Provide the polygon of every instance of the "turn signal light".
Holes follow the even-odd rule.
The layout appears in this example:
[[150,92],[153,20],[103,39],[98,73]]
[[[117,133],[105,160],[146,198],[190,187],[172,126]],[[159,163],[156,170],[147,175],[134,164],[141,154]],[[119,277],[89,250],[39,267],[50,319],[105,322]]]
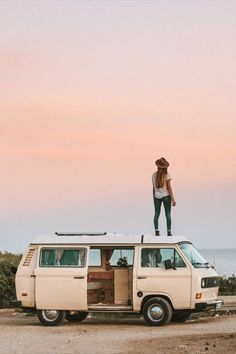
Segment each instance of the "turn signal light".
[[196,299],[201,299],[202,295],[202,293],[196,293]]

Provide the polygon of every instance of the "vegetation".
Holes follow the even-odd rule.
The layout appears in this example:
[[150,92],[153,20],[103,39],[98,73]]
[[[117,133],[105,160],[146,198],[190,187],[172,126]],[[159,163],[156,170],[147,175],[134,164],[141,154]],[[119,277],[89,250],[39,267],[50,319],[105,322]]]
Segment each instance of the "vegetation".
[[219,291],[219,295],[236,295],[236,277],[235,275],[231,275],[233,276],[227,278],[225,277],[221,278],[220,282]]
[[118,259],[117,264],[118,266],[123,267],[128,267],[128,262],[127,257],[122,257]]
[[0,254],[0,308],[12,307],[11,301],[16,299],[15,288],[15,276],[12,270],[13,267],[17,267],[19,263],[22,256],[23,255],[18,255],[6,252],[2,253],[1,251]]

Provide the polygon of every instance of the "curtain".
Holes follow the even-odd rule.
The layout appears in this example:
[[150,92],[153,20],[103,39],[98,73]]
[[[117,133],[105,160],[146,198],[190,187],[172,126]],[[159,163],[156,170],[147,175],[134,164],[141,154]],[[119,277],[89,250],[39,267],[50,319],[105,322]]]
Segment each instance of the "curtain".
[[113,254],[113,251],[115,250],[111,249],[106,249],[105,252],[105,258],[106,270],[110,270],[111,268],[110,262],[109,262]]
[[56,265],[60,265],[60,262],[62,258],[63,254],[63,250],[56,250],[56,258],[55,256],[56,260]]

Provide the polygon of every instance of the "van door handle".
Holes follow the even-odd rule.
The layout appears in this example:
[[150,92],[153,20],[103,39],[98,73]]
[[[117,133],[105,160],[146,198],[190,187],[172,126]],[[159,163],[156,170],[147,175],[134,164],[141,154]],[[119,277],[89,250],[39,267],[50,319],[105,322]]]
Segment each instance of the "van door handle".
[[86,277],[82,276],[74,276],[74,279],[84,279]]
[[137,279],[147,279],[147,276],[137,276]]

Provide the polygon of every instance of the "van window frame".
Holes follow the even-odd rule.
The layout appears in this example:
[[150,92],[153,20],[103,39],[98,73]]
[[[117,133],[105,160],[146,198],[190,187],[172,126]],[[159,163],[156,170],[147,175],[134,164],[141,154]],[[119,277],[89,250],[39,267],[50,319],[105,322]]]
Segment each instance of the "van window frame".
[[[88,263],[88,267],[93,268],[101,268],[102,266],[102,255],[101,248],[98,246],[92,246],[90,247],[89,248],[89,252]],[[100,252],[100,265],[90,265],[89,263],[89,259],[91,250],[99,250]]]
[[185,266],[183,267],[179,267],[175,265],[173,265],[177,268],[182,269],[188,268],[186,262],[183,258],[182,256],[175,247],[167,246],[161,247],[163,246],[147,246],[143,245],[141,248],[140,256],[140,260],[139,265],[142,269],[166,269],[161,267],[147,266],[142,266],[142,250],[145,249],[153,249],[151,250],[158,249],[173,249],[179,256],[182,260]]
[[99,249],[101,253],[101,265],[99,266],[90,265],[89,262],[89,256],[88,259],[88,267],[95,268],[101,268],[102,264],[102,251],[108,249],[112,249],[113,251],[118,250],[130,250],[133,252],[132,257],[132,264],[129,264],[125,267],[115,264],[115,265],[110,264],[110,265],[112,269],[121,268],[132,268],[134,267],[135,259],[135,244],[134,246],[110,245],[112,246],[106,245],[93,245],[89,247],[90,251],[93,249]]
[[112,246],[113,251],[116,250],[120,251],[125,250],[131,250],[133,252],[132,257],[132,264],[127,264],[127,266],[123,267],[119,265],[115,264],[114,265],[110,264],[113,269],[126,268],[132,268],[134,267],[135,253],[135,247],[131,246],[119,246],[121,245],[113,247]]
[[[39,256],[39,260],[38,265],[40,268],[53,268],[51,269],[57,268],[61,268],[65,269],[72,268],[79,268],[81,269],[86,268],[87,264],[87,260],[88,250],[86,247],[65,247],[61,246],[63,247],[58,246],[56,247],[50,246],[52,247],[45,247],[45,246],[40,248]],[[41,265],[42,255],[42,251],[46,249],[47,251],[48,249],[57,250],[84,250],[85,252],[85,262],[84,266],[66,265]]]
[[[199,251],[191,242],[186,241],[182,241],[178,243],[179,248],[188,261],[191,265],[192,266],[197,269],[203,268],[207,269],[211,267],[210,265],[205,259]],[[198,262],[194,262],[192,261],[194,260],[190,259],[189,254],[186,253],[185,250],[182,249],[181,245],[186,245],[191,246],[195,253],[195,256],[199,257],[197,258]],[[201,260],[204,262],[199,262],[199,260]]]

